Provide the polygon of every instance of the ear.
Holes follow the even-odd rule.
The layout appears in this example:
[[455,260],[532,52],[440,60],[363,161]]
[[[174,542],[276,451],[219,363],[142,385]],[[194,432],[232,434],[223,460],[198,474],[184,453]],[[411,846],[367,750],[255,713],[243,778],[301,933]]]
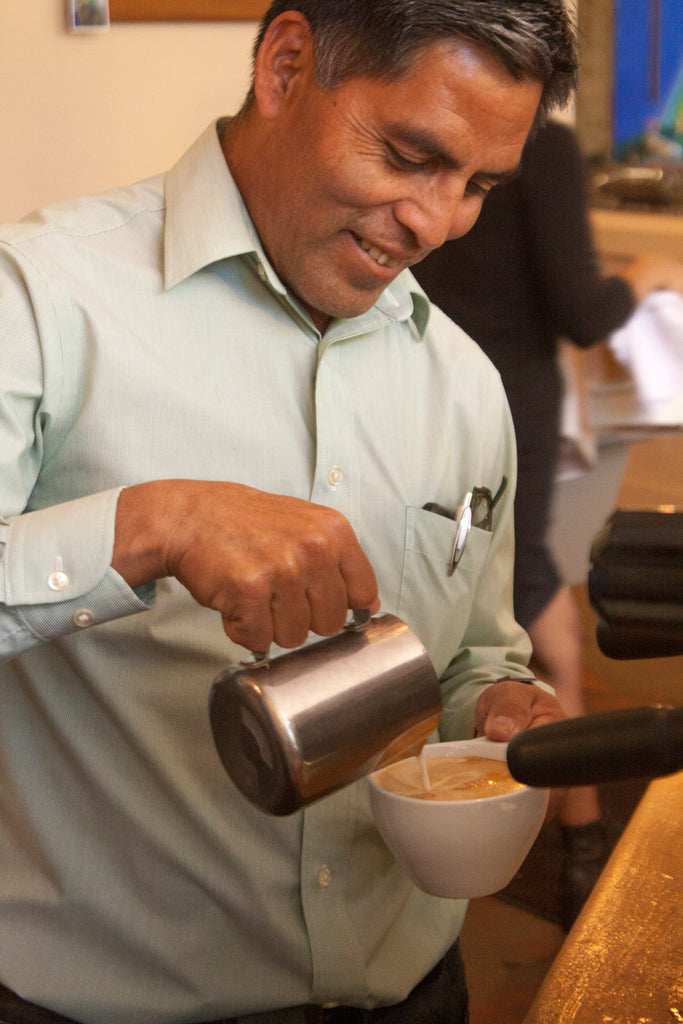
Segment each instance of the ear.
[[312,42],[309,21],[297,11],[287,11],[275,18],[268,28],[256,56],[254,68],[254,92],[261,115],[267,119],[275,117],[295,85],[297,79],[308,72],[314,72],[314,63]]

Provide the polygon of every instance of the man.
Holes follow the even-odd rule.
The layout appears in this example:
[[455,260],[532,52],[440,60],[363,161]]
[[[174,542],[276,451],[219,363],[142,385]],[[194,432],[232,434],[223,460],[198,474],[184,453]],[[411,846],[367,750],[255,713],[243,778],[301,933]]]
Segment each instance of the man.
[[[530,681],[528,641],[511,614],[513,435],[499,379],[474,343],[428,303],[406,268],[474,223],[486,191],[514,172],[536,112],[567,96],[576,73],[573,41],[563,9],[553,0],[498,4],[497,0],[302,2],[272,6],[256,41],[253,88],[237,118],[212,126],[166,176],[39,213],[2,233],[2,489],[0,638],[3,652],[0,727],[3,808],[0,862],[0,1020],[41,1022],[65,1018],[89,1024],[176,1024],[227,1019],[262,1024],[311,1021],[458,1022],[468,1019],[457,938],[467,906],[417,892],[393,861],[373,826],[364,780],[288,818],[270,818],[251,806],[232,788],[212,744],[207,711],[209,687],[218,671],[250,650],[291,646],[340,629],[351,607],[399,614],[423,640],[443,682],[445,739],[481,732],[496,740],[562,715],[553,696]],[[492,529],[472,528],[456,570],[448,574],[455,522],[422,506],[433,500],[452,511],[475,485],[497,492],[505,476],[510,482],[494,508]]]

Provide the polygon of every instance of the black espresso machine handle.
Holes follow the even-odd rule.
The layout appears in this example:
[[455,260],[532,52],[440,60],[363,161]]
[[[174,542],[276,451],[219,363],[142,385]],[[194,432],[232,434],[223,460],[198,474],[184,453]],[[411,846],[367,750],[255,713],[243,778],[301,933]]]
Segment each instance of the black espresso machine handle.
[[670,774],[683,768],[683,707],[675,708],[649,706],[591,714],[529,729],[518,734],[509,742],[507,756],[508,769],[517,781],[539,787],[570,787],[633,779],[649,779]]

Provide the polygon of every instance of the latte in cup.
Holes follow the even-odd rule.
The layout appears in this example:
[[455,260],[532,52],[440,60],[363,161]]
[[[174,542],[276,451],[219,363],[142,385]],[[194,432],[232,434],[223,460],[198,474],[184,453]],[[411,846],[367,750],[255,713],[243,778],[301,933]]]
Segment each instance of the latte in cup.
[[422,800],[443,801],[455,801],[472,800],[511,793],[525,787],[512,777],[505,761],[477,756],[447,756],[413,757],[388,766],[374,774],[374,781],[384,789],[395,794]]
[[[465,899],[493,894],[508,885],[527,855],[543,823],[548,805],[549,791],[519,784],[511,778],[507,765],[507,744],[482,738],[426,744],[420,757],[382,766],[369,776],[369,798],[375,822],[390,853],[417,887],[434,896]],[[423,781],[423,764],[428,777]]]

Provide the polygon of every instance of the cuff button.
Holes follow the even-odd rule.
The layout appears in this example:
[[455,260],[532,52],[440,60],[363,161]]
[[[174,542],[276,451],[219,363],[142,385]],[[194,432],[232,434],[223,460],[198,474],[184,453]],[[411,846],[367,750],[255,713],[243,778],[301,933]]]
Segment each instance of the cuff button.
[[56,570],[49,575],[47,582],[50,589],[54,591],[62,591],[69,585],[70,581],[68,574],[61,570]]
[[73,616],[72,619],[75,625],[80,628],[86,628],[94,624],[95,618],[94,613],[89,609],[82,608],[76,611]]

